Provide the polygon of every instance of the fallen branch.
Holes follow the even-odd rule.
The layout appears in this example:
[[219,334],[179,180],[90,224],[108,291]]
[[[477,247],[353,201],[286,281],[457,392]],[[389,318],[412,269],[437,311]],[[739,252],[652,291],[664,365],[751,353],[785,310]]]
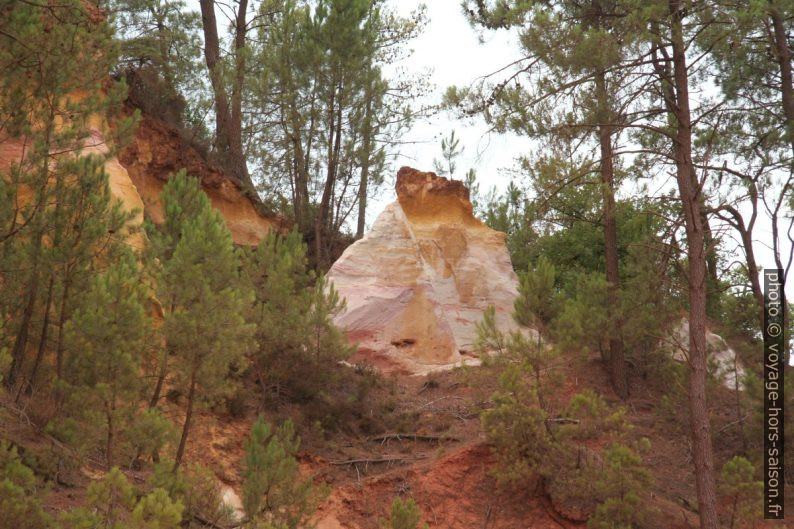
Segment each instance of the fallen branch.
[[425,454],[410,458],[399,456],[386,456],[379,458],[368,458],[354,459],[342,461],[331,461],[329,464],[339,466],[361,464],[371,464],[402,462],[413,461],[426,458]]
[[402,441],[403,439],[416,441],[433,442],[442,442],[444,441],[457,442],[461,440],[457,437],[440,435],[427,435],[415,433],[390,433],[369,437],[365,440],[373,442],[386,442],[392,440]]
[[577,419],[568,418],[562,417],[559,417],[555,418],[547,418],[546,421],[547,423],[566,424],[578,424],[581,422]]

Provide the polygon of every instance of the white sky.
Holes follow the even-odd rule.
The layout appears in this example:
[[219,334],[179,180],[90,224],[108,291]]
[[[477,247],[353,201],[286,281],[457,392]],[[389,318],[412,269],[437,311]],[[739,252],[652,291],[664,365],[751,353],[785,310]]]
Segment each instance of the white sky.
[[[426,2],[418,0],[401,0],[390,3],[404,17],[423,3],[427,6],[428,23],[424,31],[411,45],[414,53],[399,66],[416,75],[429,74],[433,90],[427,102],[431,104],[439,102],[449,85],[467,86],[478,77],[492,72],[518,57],[518,46],[514,37],[505,31],[485,35],[485,42],[481,44],[475,31],[469,24],[463,13],[460,0],[433,0]],[[433,158],[440,158],[440,141],[454,129],[463,151],[457,161],[455,177],[461,179],[470,167],[476,170],[481,191],[485,192],[493,186],[503,190],[509,179],[499,170],[512,167],[515,159],[530,142],[517,137],[488,134],[487,127],[481,119],[461,121],[446,113],[441,113],[426,121],[419,122],[406,134],[405,139],[414,142],[402,148],[394,166],[409,165],[421,170],[433,170]],[[371,203],[367,220],[371,223],[385,204],[395,199],[393,181],[385,184],[382,195]]]

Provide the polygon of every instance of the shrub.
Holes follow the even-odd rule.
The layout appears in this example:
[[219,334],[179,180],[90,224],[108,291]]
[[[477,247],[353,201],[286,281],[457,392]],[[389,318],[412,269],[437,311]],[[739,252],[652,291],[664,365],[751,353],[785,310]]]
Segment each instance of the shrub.
[[400,498],[395,498],[392,504],[389,519],[382,522],[382,526],[386,529],[428,529],[428,524],[420,524],[421,518],[421,512],[414,500],[410,498],[403,502]]

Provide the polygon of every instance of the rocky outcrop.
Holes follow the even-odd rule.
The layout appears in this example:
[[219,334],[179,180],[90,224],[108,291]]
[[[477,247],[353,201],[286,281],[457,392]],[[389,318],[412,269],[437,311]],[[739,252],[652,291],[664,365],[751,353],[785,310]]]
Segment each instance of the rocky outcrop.
[[505,234],[491,229],[474,217],[468,191],[462,183],[403,166],[398,172],[396,184],[397,200],[386,207],[366,236],[349,247],[330,269],[328,275],[347,302],[347,309],[335,322],[347,331],[349,339],[360,344],[357,358],[386,370],[404,370],[415,374],[467,362],[477,362],[473,347],[476,336],[475,323],[481,320],[483,311],[492,305],[496,308],[498,326],[506,330],[515,327],[511,317],[518,283],[505,244]]
[[[152,117],[144,117],[136,130],[132,142],[116,156],[108,157],[104,166],[109,178],[110,191],[123,205],[127,211],[138,211],[129,223],[137,227],[142,226],[145,213],[156,224],[162,222],[163,216],[159,195],[170,176],[184,168],[192,175],[200,178],[202,187],[212,201],[213,206],[221,212],[235,242],[242,245],[256,245],[273,229],[282,230],[282,217],[266,215],[259,211],[254,200],[248,196],[224,173],[208,164],[198,152],[187,144],[172,127]],[[11,138],[0,134],[0,171],[6,170],[13,165],[22,162],[27,147],[24,138]],[[109,143],[100,131],[106,128],[103,119],[98,116],[91,120],[90,135],[83,142],[83,154],[108,155]],[[145,243],[142,230],[136,230],[126,242],[140,250]],[[19,189],[20,200],[26,201],[27,189]]]
[[162,222],[164,217],[159,195],[170,176],[182,169],[201,180],[202,187],[212,201],[213,206],[221,212],[235,242],[242,245],[256,245],[273,229],[281,230],[282,217],[265,215],[258,208],[255,200],[245,194],[239,186],[219,169],[207,163],[198,151],[187,143],[171,126],[151,116],[144,116],[135,131],[133,140],[119,155],[120,162],[126,169],[140,196],[147,215],[156,224]]
[[[142,226],[144,205],[129,175],[116,156],[106,159],[104,167],[108,175],[110,191],[115,198],[119,200],[127,211],[134,211],[138,212],[129,222],[135,229],[127,239],[127,243],[139,250],[143,248],[144,242],[144,234],[136,228]],[[24,138],[12,138],[0,135],[0,171],[8,170],[12,165],[20,164],[24,159],[26,150],[30,148]],[[97,126],[91,128],[90,135],[84,142],[83,153],[105,156],[108,152],[108,144]],[[25,203],[29,198],[29,190],[21,186],[18,190],[20,202]]]
[[[706,329],[706,338],[708,349],[709,372],[725,387],[732,390],[744,390],[744,384],[745,370],[734,349],[728,345],[724,338]],[[689,326],[687,318],[683,318],[679,325],[674,331],[674,341],[675,345],[673,353],[674,360],[687,363],[689,347]]]

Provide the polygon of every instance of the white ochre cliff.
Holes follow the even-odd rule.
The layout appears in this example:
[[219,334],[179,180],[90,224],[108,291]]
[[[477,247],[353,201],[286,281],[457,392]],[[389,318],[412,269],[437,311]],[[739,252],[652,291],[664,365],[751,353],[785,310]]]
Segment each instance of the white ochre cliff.
[[483,311],[492,305],[496,308],[497,324],[504,330],[515,328],[511,316],[518,283],[505,244],[505,234],[491,229],[474,217],[468,191],[461,182],[403,166],[398,173],[396,185],[398,200],[386,207],[366,236],[349,247],[329,271],[328,276],[347,302],[347,309],[335,321],[347,331],[349,339],[360,346],[354,361],[361,360],[388,371],[400,370],[415,373],[422,373],[477,360],[473,348],[476,335],[475,323],[481,320]]

